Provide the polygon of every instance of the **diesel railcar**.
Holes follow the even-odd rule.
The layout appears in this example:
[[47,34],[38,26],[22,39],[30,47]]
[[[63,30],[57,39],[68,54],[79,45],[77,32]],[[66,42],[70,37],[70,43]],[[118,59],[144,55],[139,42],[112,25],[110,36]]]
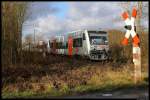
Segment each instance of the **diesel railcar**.
[[58,36],[54,37],[53,38],[49,40],[48,45],[48,49],[49,53],[55,54],[59,54],[72,56],[77,55],[86,57],[92,60],[107,60],[109,57],[109,48],[108,39],[108,35],[106,31],[96,30],[90,30],[84,29],[86,30],[81,30],[70,32],[62,36]]

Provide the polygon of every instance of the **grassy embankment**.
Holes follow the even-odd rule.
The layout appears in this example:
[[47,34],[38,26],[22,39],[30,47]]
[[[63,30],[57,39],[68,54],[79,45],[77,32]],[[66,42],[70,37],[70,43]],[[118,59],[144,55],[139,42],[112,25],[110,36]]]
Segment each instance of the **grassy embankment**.
[[[34,53],[24,53],[23,62],[22,64],[7,66],[2,66],[2,98],[13,98],[20,97],[24,98],[35,97],[48,97],[55,96],[72,95],[77,93],[81,93],[99,91],[111,91],[115,89],[124,88],[134,87],[133,74],[134,70],[132,60],[132,47],[131,42],[127,47],[123,47],[120,43],[125,34],[118,31],[114,31],[109,31],[109,41],[110,47],[112,51],[112,55],[113,61],[108,63],[103,64],[100,62],[93,62],[85,60],[71,59],[67,57],[54,56],[52,55],[46,58],[42,58],[42,56],[38,54]],[[144,87],[148,86],[148,35],[144,33],[141,37],[142,64],[142,81],[136,86],[144,86]]]

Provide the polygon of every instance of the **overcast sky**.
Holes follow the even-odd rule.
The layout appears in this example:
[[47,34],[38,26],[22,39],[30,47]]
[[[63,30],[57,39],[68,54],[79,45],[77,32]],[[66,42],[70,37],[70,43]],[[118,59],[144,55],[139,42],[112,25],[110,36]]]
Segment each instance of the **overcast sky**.
[[[46,40],[50,38],[51,36],[62,35],[72,31],[83,29],[92,28],[100,28],[104,30],[113,29],[120,29],[124,31],[123,27],[124,27],[125,24],[121,17],[121,15],[124,10],[119,4],[121,2],[36,2],[32,4],[27,13],[29,15],[28,19],[24,22],[22,33],[23,31],[23,37],[24,37],[28,34],[33,34],[35,30],[36,36],[37,37],[41,37]],[[142,24],[143,26],[148,28],[148,17],[142,20]],[[136,5],[136,2],[133,2],[133,5]],[[148,6],[147,9],[148,11]]]

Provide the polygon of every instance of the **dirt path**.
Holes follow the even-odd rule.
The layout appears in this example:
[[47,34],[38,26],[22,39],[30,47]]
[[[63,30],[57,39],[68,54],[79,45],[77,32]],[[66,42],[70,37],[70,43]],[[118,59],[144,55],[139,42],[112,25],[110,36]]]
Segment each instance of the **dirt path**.
[[65,98],[129,98],[134,99],[135,98],[139,98],[139,100],[148,100],[149,96],[148,92],[148,88],[131,88],[129,89],[124,89],[116,90],[112,92],[102,92],[104,93],[100,92],[96,93],[90,93],[84,94],[80,95],[82,94],[78,95],[70,96],[62,97]]

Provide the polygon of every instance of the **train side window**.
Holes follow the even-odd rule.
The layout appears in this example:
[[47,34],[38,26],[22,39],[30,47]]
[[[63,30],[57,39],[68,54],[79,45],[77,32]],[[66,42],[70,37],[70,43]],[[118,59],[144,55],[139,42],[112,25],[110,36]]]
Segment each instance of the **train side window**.
[[63,45],[61,41],[59,44],[60,44],[60,49],[63,49]]
[[85,33],[83,33],[83,40],[86,40],[85,35]]
[[79,47],[82,47],[82,38],[79,38]]
[[56,49],[58,49],[58,43],[56,43],[55,46]]
[[62,43],[62,49],[66,49],[66,47],[65,43]]
[[59,49],[63,48],[62,47],[62,42],[57,42],[56,44],[56,48]]
[[58,41],[57,48],[60,49],[60,43]]
[[53,47],[53,43],[50,43],[51,47],[52,49]]
[[73,47],[82,47],[82,38],[76,38],[78,39],[74,39],[73,42]]
[[66,43],[66,50],[68,47],[68,43]]
[[59,42],[56,43],[56,48],[59,49]]

